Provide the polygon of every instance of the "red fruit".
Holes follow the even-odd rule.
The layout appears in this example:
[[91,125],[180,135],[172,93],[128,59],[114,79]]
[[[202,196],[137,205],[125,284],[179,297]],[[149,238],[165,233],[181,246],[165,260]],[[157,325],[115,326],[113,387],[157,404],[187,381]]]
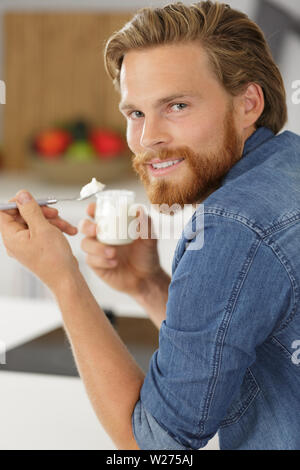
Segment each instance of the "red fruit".
[[64,153],[66,149],[72,141],[72,137],[70,133],[66,131],[62,130],[50,130],[41,133],[36,139],[35,143],[35,147],[38,152],[44,157],[50,159],[59,157],[63,153]]
[[89,137],[90,142],[100,158],[107,159],[115,158],[117,156],[123,153],[126,149],[126,144],[124,140],[121,136],[114,132],[109,130],[101,129],[97,129],[92,131]]

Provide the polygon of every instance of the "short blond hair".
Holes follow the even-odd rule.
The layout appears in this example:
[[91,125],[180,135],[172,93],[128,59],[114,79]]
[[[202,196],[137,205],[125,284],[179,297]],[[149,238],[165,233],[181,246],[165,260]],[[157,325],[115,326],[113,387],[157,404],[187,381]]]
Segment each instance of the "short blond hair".
[[264,94],[265,104],[264,110],[256,123],[256,127],[264,126],[269,128],[276,134],[281,130],[287,120],[287,113],[286,94],[281,74],[273,58],[269,47],[262,31],[256,23],[249,19],[247,15],[223,3],[208,1],[201,1],[188,6],[180,2],[168,4],[161,8],[141,8],[122,29],[114,33],[108,40],[105,46],[104,57],[105,68],[112,80],[116,89],[120,91],[120,73],[124,55],[129,51],[167,44],[197,41],[207,52],[212,69],[219,81],[231,96],[236,96],[243,92],[250,82],[260,84]]

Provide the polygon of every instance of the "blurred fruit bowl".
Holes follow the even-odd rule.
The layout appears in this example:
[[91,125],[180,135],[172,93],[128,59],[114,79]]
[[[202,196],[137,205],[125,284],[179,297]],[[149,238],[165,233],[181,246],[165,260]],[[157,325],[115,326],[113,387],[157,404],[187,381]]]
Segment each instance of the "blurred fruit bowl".
[[130,153],[125,140],[119,133],[111,129],[99,127],[91,127],[82,119],[54,126],[39,133],[30,140],[30,148],[29,165],[39,178],[52,182],[75,184],[82,184],[88,179],[95,177],[105,183],[133,175]]

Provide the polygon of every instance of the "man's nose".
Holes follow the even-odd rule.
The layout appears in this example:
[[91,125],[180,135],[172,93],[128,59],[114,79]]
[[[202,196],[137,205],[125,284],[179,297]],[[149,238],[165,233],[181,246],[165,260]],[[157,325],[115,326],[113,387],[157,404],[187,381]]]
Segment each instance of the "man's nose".
[[165,127],[163,123],[160,118],[154,117],[144,119],[143,131],[140,140],[140,144],[143,148],[148,149],[154,149],[162,147],[167,144],[171,143],[171,136],[167,130],[166,125]]

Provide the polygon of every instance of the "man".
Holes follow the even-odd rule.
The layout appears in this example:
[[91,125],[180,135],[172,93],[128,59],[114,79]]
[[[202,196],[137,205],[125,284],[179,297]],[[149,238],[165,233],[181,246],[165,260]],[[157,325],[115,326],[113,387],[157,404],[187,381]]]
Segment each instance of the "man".
[[[120,109],[127,119],[127,141],[134,155],[133,166],[140,176],[152,203],[204,204],[204,246],[198,250],[187,249],[195,240],[182,237],[177,246],[172,267],[172,280],[160,269],[155,239],[140,239],[127,246],[107,247],[96,240],[95,223],[85,220],[80,228],[86,236],[82,243],[88,265],[109,285],[132,296],[144,307],[160,331],[159,349],[152,357],[148,373],[144,376],[113,329],[88,289],[68,244],[61,231],[71,234],[73,229],[48,208],[41,210],[27,192],[21,191],[16,196],[19,213],[1,213],[1,232],[8,252],[40,277],[56,296],[79,370],[96,413],[109,435],[120,449],[198,449],[205,446],[211,437],[219,431],[220,449],[295,449],[300,447],[299,396],[300,374],[295,357],[295,346],[300,339],[300,263],[299,259],[300,211],[300,137],[290,132],[277,135],[286,121],[287,113],[282,79],[259,28],[243,14],[224,5],[207,1],[187,6],[180,3],[167,5],[163,8],[141,10],[123,29],[112,36],[106,45],[105,60],[107,69],[121,95]],[[178,162],[162,171],[154,167],[165,161]],[[95,206],[90,204],[88,212],[93,217]]]

